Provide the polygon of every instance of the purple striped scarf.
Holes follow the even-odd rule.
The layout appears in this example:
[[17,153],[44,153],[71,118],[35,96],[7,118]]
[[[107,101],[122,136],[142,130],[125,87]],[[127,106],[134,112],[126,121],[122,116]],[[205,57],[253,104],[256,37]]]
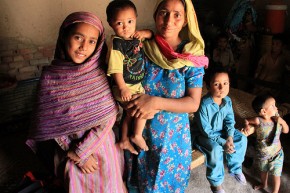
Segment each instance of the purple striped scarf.
[[[64,135],[68,135],[83,130],[87,130],[106,122],[114,117],[117,113],[117,106],[112,96],[105,72],[102,69],[102,65],[105,65],[104,61],[100,58],[105,40],[104,29],[100,20],[93,14],[86,12],[76,12],[68,15],[60,28],[59,35],[56,47],[55,58],[50,66],[44,69],[41,76],[37,107],[33,122],[33,126],[29,133],[29,138],[38,141],[46,140],[56,138]],[[92,56],[82,64],[75,64],[66,60],[64,54],[65,48],[61,37],[65,28],[70,25],[78,22],[85,22],[97,28],[100,32],[96,49]]]

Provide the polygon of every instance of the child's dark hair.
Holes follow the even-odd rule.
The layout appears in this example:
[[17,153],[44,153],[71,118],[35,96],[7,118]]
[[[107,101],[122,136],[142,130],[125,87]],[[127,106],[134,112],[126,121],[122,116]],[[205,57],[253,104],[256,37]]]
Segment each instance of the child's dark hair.
[[204,77],[206,85],[209,89],[210,86],[210,83],[216,74],[223,73],[229,74],[228,73],[228,72],[224,67],[220,66],[215,66],[211,68],[210,71],[208,71],[205,75],[205,79]]
[[286,44],[286,38],[284,34],[282,33],[278,33],[280,34],[274,34],[272,37],[272,41],[277,40],[275,41],[280,41],[283,45]]
[[261,110],[263,107],[263,106],[268,99],[273,98],[273,96],[269,94],[263,94],[256,96],[252,102],[252,107],[254,111],[258,114],[259,114]]
[[228,42],[229,38],[229,35],[225,32],[221,32],[219,35],[218,33],[217,40],[222,39],[226,39]]
[[107,21],[110,24],[114,18],[116,13],[120,10],[122,10],[128,8],[132,8],[137,16],[137,10],[134,4],[134,3],[129,0],[114,0],[110,2],[106,9]]

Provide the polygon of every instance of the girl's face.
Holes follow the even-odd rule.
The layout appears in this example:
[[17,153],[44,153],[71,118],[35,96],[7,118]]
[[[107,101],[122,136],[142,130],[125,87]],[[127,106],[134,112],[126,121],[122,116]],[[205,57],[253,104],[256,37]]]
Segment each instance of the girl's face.
[[210,83],[210,92],[213,98],[216,99],[221,99],[227,96],[229,92],[229,87],[230,83],[229,81],[229,77],[227,73],[216,73],[212,79]]
[[179,33],[183,27],[187,24],[186,17],[185,8],[181,0],[167,0],[163,2],[162,2],[159,7],[156,13],[155,20],[156,29],[158,34],[162,36],[164,38],[168,38],[172,37],[174,38],[178,37]]
[[136,19],[137,17],[135,12],[133,8],[127,8],[119,10],[115,15],[115,17],[110,23],[110,25],[114,31],[116,35],[126,40],[132,39],[131,36],[135,33],[136,27]]
[[276,103],[274,98],[270,98],[266,100],[263,106],[263,109],[260,111],[263,111],[265,116],[271,117],[275,116],[278,112],[278,108],[276,107]]
[[92,55],[95,50],[97,43],[99,35],[99,31],[93,26],[89,24],[85,23],[78,23],[69,34],[69,35],[65,42],[65,46],[67,54],[67,57],[72,61],[77,64],[81,64],[82,63]]

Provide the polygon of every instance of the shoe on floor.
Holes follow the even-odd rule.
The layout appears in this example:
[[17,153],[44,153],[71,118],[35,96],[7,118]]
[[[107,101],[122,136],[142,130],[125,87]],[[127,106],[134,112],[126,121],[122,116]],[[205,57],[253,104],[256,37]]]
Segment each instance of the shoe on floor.
[[231,174],[231,176],[233,176],[237,181],[238,182],[243,185],[247,185],[247,182],[245,177],[243,173],[239,173],[241,174]]
[[224,193],[226,192],[222,189],[218,190],[212,190],[213,193]]

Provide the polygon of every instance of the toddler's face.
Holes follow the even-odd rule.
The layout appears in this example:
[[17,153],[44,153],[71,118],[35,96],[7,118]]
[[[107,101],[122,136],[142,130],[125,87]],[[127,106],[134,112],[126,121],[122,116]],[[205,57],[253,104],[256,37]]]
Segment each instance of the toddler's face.
[[212,79],[210,83],[210,92],[213,97],[213,98],[217,98],[221,99],[227,96],[229,92],[229,87],[230,83],[229,81],[229,77],[227,73],[216,73]]
[[136,19],[137,17],[133,8],[126,8],[118,11],[115,15],[115,16],[110,23],[110,25],[114,31],[116,35],[126,40],[128,40],[132,39],[131,36],[135,33],[136,27]]
[[93,26],[89,24],[85,23],[78,23],[74,29],[70,32],[68,37],[66,40],[65,44],[67,57],[75,63],[77,64],[81,64],[82,63],[92,55],[95,50],[99,35],[99,31]]
[[276,53],[280,53],[282,51],[283,45],[281,41],[279,40],[273,40],[272,43],[272,52]]
[[226,48],[228,44],[228,42],[226,38],[220,38],[218,41],[218,47],[221,49],[226,49]]
[[270,98],[266,100],[264,105],[263,106],[264,111],[265,109],[265,114],[269,116],[270,117],[271,117],[275,116],[278,112],[278,108],[276,107],[276,103],[274,98]]

